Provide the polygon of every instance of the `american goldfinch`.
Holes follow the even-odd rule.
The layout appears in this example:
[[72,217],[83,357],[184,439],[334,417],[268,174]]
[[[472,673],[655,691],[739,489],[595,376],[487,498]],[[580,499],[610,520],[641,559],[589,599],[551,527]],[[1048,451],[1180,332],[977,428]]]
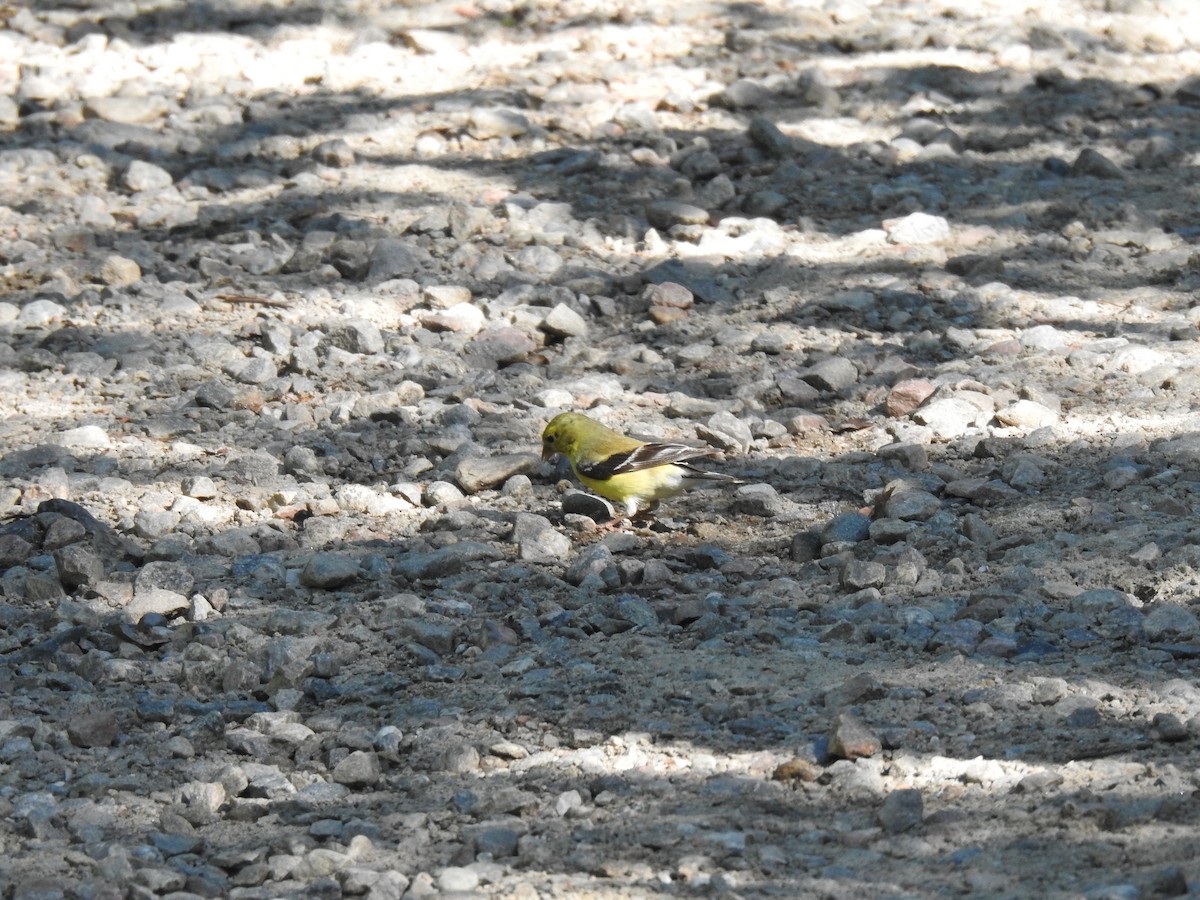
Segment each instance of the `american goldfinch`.
[[675,495],[694,482],[705,480],[742,484],[737,478],[696,468],[689,462],[695,459],[721,456],[719,451],[670,442],[646,442],[623,435],[580,413],[566,412],[553,418],[543,431],[542,457],[547,460],[560,453],[568,459],[575,474],[584,485],[599,495],[623,505],[626,516],[630,518],[654,508],[661,499]]

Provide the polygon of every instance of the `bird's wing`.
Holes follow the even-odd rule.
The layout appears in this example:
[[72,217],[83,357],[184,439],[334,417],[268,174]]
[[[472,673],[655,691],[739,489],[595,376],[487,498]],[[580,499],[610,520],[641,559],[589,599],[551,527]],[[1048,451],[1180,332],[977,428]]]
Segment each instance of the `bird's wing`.
[[690,460],[720,455],[710,448],[700,448],[678,443],[649,442],[628,450],[615,453],[602,460],[577,465],[579,474],[598,480],[665,465],[685,463]]

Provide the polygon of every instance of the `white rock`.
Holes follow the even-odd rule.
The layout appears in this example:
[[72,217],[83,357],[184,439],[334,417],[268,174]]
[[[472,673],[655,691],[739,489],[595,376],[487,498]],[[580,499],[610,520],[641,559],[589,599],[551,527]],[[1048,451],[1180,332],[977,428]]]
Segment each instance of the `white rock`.
[[996,418],[1001,424],[1011,426],[1031,429],[1056,424],[1059,419],[1058,412],[1034,400],[1019,400],[996,412]]
[[55,439],[58,446],[76,449],[101,449],[109,447],[111,443],[107,434],[101,426],[89,425],[67,430],[58,434]]
[[51,300],[43,298],[34,300],[22,307],[17,318],[17,324],[27,327],[36,327],[48,324],[54,321],[61,320],[66,313],[65,307]]
[[888,220],[883,223],[890,242],[897,244],[906,244],[915,245],[936,243],[948,239],[951,233],[950,225],[945,218],[920,212],[915,212],[903,218]]

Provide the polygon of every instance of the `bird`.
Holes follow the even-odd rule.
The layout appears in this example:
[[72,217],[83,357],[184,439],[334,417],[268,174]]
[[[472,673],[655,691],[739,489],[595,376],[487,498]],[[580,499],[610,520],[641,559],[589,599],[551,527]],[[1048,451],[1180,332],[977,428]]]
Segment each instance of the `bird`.
[[622,505],[626,517],[630,519],[650,513],[662,499],[673,496],[693,484],[704,481],[740,484],[745,482],[731,476],[698,468],[692,464],[692,460],[723,457],[720,451],[674,442],[648,442],[624,435],[581,413],[566,412],[556,415],[546,426],[542,435],[542,459],[549,460],[559,453],[567,458],[575,475],[583,485],[603,497]]

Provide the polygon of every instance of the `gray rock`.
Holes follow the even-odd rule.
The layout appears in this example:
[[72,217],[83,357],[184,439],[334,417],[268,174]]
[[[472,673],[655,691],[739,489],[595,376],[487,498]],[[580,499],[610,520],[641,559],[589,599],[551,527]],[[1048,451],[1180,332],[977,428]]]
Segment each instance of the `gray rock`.
[[361,567],[358,560],[345,554],[335,553],[318,553],[311,557],[301,572],[300,580],[305,586],[323,589],[334,589],[349,585],[360,577]]
[[843,567],[840,580],[843,589],[856,591],[871,587],[881,587],[886,581],[886,567],[875,561],[852,560]]
[[542,516],[519,513],[514,524],[512,539],[517,544],[519,557],[528,562],[551,564],[565,561],[571,555],[572,545],[571,539],[554,529],[550,522]]
[[941,500],[927,491],[908,487],[901,487],[895,490],[889,490],[885,495],[881,511],[888,517],[908,521],[914,520],[921,521],[928,520],[943,508]]
[[344,140],[339,138],[322,142],[313,149],[312,154],[313,159],[323,165],[335,168],[346,168],[351,166],[356,162],[356,157],[350,145]]
[[1149,640],[1156,641],[1180,639],[1185,640],[1193,638],[1200,634],[1200,620],[1189,608],[1173,603],[1158,603],[1148,612],[1143,621],[1143,627]]
[[451,507],[462,504],[466,497],[457,486],[449,482],[443,481],[434,481],[427,484],[423,492],[423,501],[426,506],[435,507]]
[[779,516],[786,512],[787,504],[774,487],[768,484],[752,484],[742,486],[737,489],[734,501],[734,508],[741,513],[769,518]]
[[378,783],[382,776],[382,768],[379,758],[374,752],[361,750],[352,752],[335,765],[331,774],[334,783],[350,786],[370,786]]
[[474,494],[502,483],[514,475],[530,471],[538,466],[539,457],[533,454],[509,454],[496,456],[471,456],[461,459],[455,467],[455,479],[461,488],[468,494]]
[[432,261],[429,253],[412,242],[397,238],[386,238],[377,242],[371,249],[366,261],[366,276],[373,282],[412,277],[423,273]]
[[114,743],[121,729],[119,719],[116,713],[110,710],[103,710],[71,716],[67,724],[67,735],[71,743],[79,747],[90,748],[109,747]]
[[837,356],[828,358],[819,362],[803,372],[801,377],[809,384],[821,391],[842,394],[857,383],[858,375],[856,366],[844,357]]
[[642,598],[626,594],[617,598],[614,608],[616,617],[629,622],[636,627],[647,629],[656,628],[659,624],[657,612],[652,604]]
[[753,440],[753,434],[749,425],[741,418],[726,410],[721,410],[714,414],[704,423],[704,427],[697,429],[698,434],[724,451],[744,453],[748,450]]
[[394,566],[396,576],[411,580],[438,580],[457,573],[469,567],[502,558],[502,552],[490,545],[469,541],[465,541],[433,551],[405,553],[397,557]]
[[138,572],[134,582],[135,593],[158,589],[171,591],[181,595],[190,595],[195,585],[194,575],[189,567],[178,562],[162,561],[146,562]]
[[836,716],[829,735],[829,752],[831,756],[842,759],[852,760],[874,756],[880,752],[882,748],[880,740],[864,723],[851,713],[843,712]]
[[598,545],[589,548],[580,553],[571,564],[563,576],[568,583],[578,585],[586,578],[590,576],[602,576],[606,569],[612,566],[613,554],[606,546]]
[[766,106],[772,98],[772,92],[758,82],[745,78],[741,78],[732,83],[716,98],[725,106],[731,109],[756,109]]
[[[75,543],[54,551],[53,555],[59,580],[69,592],[81,587],[94,585],[104,578],[104,563],[89,544]],[[0,552],[0,557],[7,555]],[[0,559],[0,566],[4,561]]]
[[513,110],[498,108],[482,108],[473,110],[470,114],[467,129],[472,137],[482,140],[505,137],[512,138],[520,137],[530,130],[530,122],[524,115]]
[[[215,482],[207,476],[187,476],[181,482],[181,493],[186,496],[198,499],[211,499],[217,496],[217,488]],[[295,450],[304,448],[290,448]]]
[[663,230],[667,230],[676,225],[706,225],[709,220],[709,214],[707,210],[684,202],[669,200],[660,200],[647,205],[645,212],[647,220],[651,226]]
[[328,344],[351,353],[366,354],[380,354],[384,348],[383,338],[378,328],[369,321],[362,319],[351,319],[330,324],[326,328],[326,340]]
[[123,183],[129,190],[138,192],[160,190],[173,186],[174,178],[164,169],[156,165],[140,160],[134,160],[128,167],[123,176]]
[[878,812],[878,820],[885,831],[890,834],[897,834],[911,829],[921,824],[924,818],[923,797],[920,789],[896,789],[888,794]]
[[820,534],[820,544],[859,542],[868,539],[871,522],[870,518],[858,512],[846,512],[836,516],[823,527]]
[[790,138],[783,134],[775,124],[763,116],[756,116],[749,122],[748,135],[755,146],[768,156],[779,159],[786,159],[795,154],[795,144]]
[[1106,156],[1093,148],[1084,148],[1078,155],[1075,161],[1070,167],[1068,174],[1073,177],[1088,176],[1102,179],[1117,180],[1124,179],[1127,175],[1121,167]]
[[553,308],[541,322],[541,328],[549,333],[567,337],[574,336],[578,337],[585,336],[588,331],[587,321],[577,312],[561,302]]

